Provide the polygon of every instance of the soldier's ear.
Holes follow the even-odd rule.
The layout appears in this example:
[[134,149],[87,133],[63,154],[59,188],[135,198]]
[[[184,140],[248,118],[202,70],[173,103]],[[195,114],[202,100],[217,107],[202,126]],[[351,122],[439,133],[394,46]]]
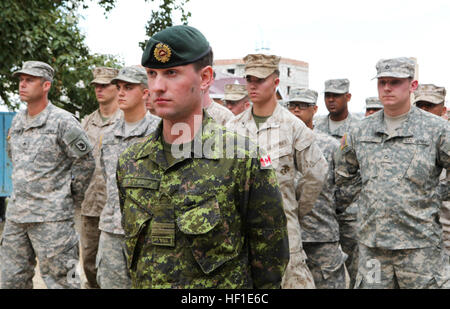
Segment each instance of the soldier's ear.
[[214,79],[213,74],[214,76],[214,72],[211,66],[207,66],[200,70],[201,84],[200,88],[204,91],[208,90],[212,83],[213,83]]
[[413,80],[411,83],[411,87],[410,85],[411,90],[409,91],[413,92],[417,89],[419,84],[417,80]]

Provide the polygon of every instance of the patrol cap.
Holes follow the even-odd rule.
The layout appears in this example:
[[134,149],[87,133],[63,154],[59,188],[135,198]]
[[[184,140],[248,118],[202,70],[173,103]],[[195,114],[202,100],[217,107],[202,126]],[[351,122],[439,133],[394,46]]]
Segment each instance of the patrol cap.
[[149,39],[144,51],[141,62],[142,66],[149,68],[161,69],[185,65],[196,62],[208,54],[211,50],[209,43],[201,32],[195,28],[184,25],[180,25],[167,28],[157,33]]
[[379,60],[377,64],[376,63],[377,75],[375,78],[385,77],[406,78],[414,78],[415,72],[415,65],[414,61],[408,58],[404,57],[388,59],[383,59]]
[[414,103],[418,102],[419,101],[424,101],[429,102],[435,104],[439,104],[444,103],[446,94],[446,90],[444,87],[440,87],[436,86],[433,84],[421,84],[416,90],[414,93]]
[[37,77],[42,77],[47,80],[52,81],[53,81],[54,74],[54,70],[51,66],[46,63],[38,61],[26,61],[23,65],[21,70],[14,72],[13,75],[14,77],[20,74],[25,74]]
[[324,92],[340,94],[344,94],[349,92],[349,89],[350,83],[348,79],[330,79],[325,82],[325,88]]
[[267,77],[279,69],[279,64],[281,57],[273,55],[257,54],[250,54],[243,58],[245,65],[245,71],[244,75],[246,76],[250,75],[259,78],[263,79]]
[[378,97],[369,97],[367,98],[366,99],[366,109],[379,108],[383,109],[384,107]]
[[241,100],[247,96],[248,94],[247,90],[245,85],[237,84],[225,84],[224,100],[235,101],[237,101]]
[[95,67],[93,71],[93,75],[94,79],[90,82],[91,85],[95,83],[98,84],[103,84],[105,85],[110,84],[112,79],[118,75],[119,70],[114,68],[106,67]]
[[289,97],[289,102],[302,102],[312,104],[316,105],[318,94],[316,91],[308,89],[302,88],[296,88],[291,90]]
[[137,84],[142,84],[147,85],[148,83],[148,79],[146,70],[143,67],[139,66],[129,66],[121,69],[119,71],[118,75],[111,80],[111,83],[115,84],[119,81],[128,82],[128,83]]

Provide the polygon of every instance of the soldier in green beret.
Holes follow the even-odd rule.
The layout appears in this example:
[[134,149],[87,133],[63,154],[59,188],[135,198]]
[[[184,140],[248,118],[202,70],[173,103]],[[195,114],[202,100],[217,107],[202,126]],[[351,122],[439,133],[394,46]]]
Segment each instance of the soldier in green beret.
[[118,159],[117,178],[125,239],[126,256],[133,288],[279,288],[289,257],[289,245],[281,192],[268,156],[257,156],[259,149],[248,139],[227,130],[212,120],[202,109],[202,97],[214,78],[211,62],[212,53],[208,41],[197,29],[187,26],[176,26],[165,29],[150,38],[142,58],[142,65],[146,67],[151,100],[156,113],[162,120],[158,128],[143,141],[128,148]]

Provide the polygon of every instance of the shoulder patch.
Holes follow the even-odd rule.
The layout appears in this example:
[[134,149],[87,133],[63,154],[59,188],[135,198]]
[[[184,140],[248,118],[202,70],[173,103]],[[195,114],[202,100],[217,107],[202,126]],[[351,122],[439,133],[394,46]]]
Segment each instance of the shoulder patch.
[[261,169],[268,169],[272,167],[272,162],[270,156],[271,155],[264,155],[263,157],[262,155],[260,159]]
[[349,148],[347,133],[345,133],[343,137],[341,139],[341,145],[340,147],[341,151],[345,150],[348,146]]

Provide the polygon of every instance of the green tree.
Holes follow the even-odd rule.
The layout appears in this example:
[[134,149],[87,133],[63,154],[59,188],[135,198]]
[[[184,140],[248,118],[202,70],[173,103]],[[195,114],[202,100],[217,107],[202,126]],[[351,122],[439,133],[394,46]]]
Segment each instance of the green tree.
[[[20,102],[17,98],[18,80],[11,77],[12,73],[21,67],[24,61],[31,60],[43,61],[51,65],[55,70],[55,80],[48,97],[54,104],[82,117],[96,109],[97,105],[93,88],[88,86],[92,78],[92,69],[97,66],[121,67],[123,62],[112,55],[91,54],[84,41],[85,39],[79,28],[79,19],[76,12],[81,7],[86,9],[91,1],[83,0],[1,0],[0,5],[0,67],[0,104],[4,104],[13,111],[19,107]],[[166,27],[172,25],[172,13],[177,10],[182,12],[181,22],[186,23],[190,13],[184,12],[184,4],[190,0],[164,0],[159,2],[159,10],[153,11],[151,20],[147,26],[147,31],[149,35]],[[117,0],[96,0],[95,2],[105,9],[105,15],[114,8]],[[157,0],[144,0],[148,2],[154,2]]]

